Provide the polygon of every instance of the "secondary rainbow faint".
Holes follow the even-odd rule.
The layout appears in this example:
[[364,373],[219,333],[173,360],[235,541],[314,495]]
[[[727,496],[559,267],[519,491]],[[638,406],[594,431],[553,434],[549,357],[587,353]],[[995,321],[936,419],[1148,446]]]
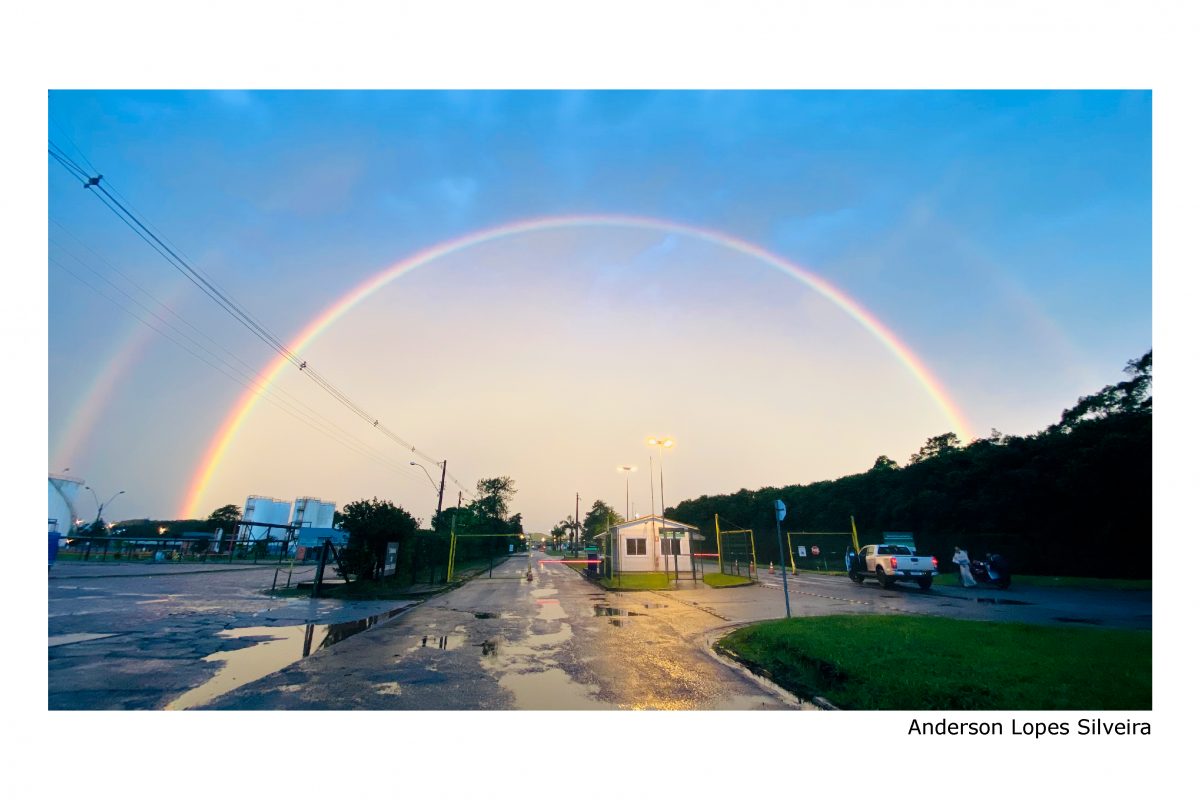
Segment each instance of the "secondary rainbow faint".
[[[380,271],[349,291],[314,318],[288,345],[290,352],[299,353],[349,310],[387,284],[410,271],[457,252],[496,240],[535,232],[573,228],[618,228],[648,230],[691,237],[729,248],[763,262],[801,281],[844,311],[879,341],[916,379],[946,418],[954,432],[964,441],[970,440],[970,425],[937,378],[891,330],[848,295],[821,277],[752,243],[721,232],[669,220],[621,215],[572,215],[534,218],[477,231],[424,249]],[[214,436],[193,476],[180,514],[184,519],[200,515],[204,494],[231,443],[255,406],[262,392],[291,362],[281,356],[272,361],[255,379],[255,388],[248,389],[236,402]]]
[[52,468],[61,469],[63,465],[75,465],[84,451],[83,445],[96,430],[101,413],[111,401],[121,380],[135,364],[151,342],[155,328],[147,326],[134,326],[128,337],[121,339],[110,357],[97,360],[97,371],[91,383],[77,392],[79,399],[74,408],[66,417],[68,423],[53,449]]

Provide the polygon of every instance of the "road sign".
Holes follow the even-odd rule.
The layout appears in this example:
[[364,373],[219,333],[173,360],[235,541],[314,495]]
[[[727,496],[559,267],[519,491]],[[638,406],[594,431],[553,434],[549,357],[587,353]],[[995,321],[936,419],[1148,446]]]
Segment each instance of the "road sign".
[[786,515],[786,508],[782,500],[777,499],[775,502],[775,509],[777,521],[783,521]]
[[806,557],[806,548],[803,546],[797,546],[797,553],[798,557],[802,558]]

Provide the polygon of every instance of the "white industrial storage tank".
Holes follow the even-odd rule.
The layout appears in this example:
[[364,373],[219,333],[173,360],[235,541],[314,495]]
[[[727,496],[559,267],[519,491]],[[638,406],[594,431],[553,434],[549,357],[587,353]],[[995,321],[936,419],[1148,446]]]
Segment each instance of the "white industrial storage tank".
[[84,481],[62,475],[49,474],[48,478],[49,504],[48,518],[50,522],[50,529],[55,530],[63,534],[70,534],[75,527],[75,522],[77,518],[76,497],[80,488],[84,485]]
[[282,538],[286,532],[282,529],[265,527],[265,525],[287,525],[292,505],[285,500],[263,496],[252,495],[247,498],[242,517],[247,523],[263,523],[263,527],[244,523],[239,530],[240,537],[245,539]]
[[334,512],[336,507],[335,503],[322,501],[318,498],[312,497],[301,497],[296,499],[293,507],[292,524],[298,527],[327,528],[332,528]]

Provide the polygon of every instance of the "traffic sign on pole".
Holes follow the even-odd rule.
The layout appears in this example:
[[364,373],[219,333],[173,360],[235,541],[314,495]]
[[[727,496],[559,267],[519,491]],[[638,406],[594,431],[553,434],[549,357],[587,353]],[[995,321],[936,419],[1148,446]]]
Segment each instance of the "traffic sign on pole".
[[[782,500],[776,499],[775,504],[775,508],[777,523],[777,534],[779,549],[782,556],[786,551],[783,544],[783,538],[780,525],[786,514],[786,509]],[[782,571],[783,590],[785,601],[785,609],[787,618],[790,618],[790,598],[788,593],[786,575],[786,570]]]

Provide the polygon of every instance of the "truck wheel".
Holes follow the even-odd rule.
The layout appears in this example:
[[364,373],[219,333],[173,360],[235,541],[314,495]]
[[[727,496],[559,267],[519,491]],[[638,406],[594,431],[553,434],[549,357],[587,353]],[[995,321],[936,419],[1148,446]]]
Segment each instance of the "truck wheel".
[[892,581],[887,576],[882,567],[876,566],[876,577],[881,587],[886,589],[891,587]]
[[930,590],[932,585],[932,577],[922,577],[917,579],[917,584],[921,590]]

